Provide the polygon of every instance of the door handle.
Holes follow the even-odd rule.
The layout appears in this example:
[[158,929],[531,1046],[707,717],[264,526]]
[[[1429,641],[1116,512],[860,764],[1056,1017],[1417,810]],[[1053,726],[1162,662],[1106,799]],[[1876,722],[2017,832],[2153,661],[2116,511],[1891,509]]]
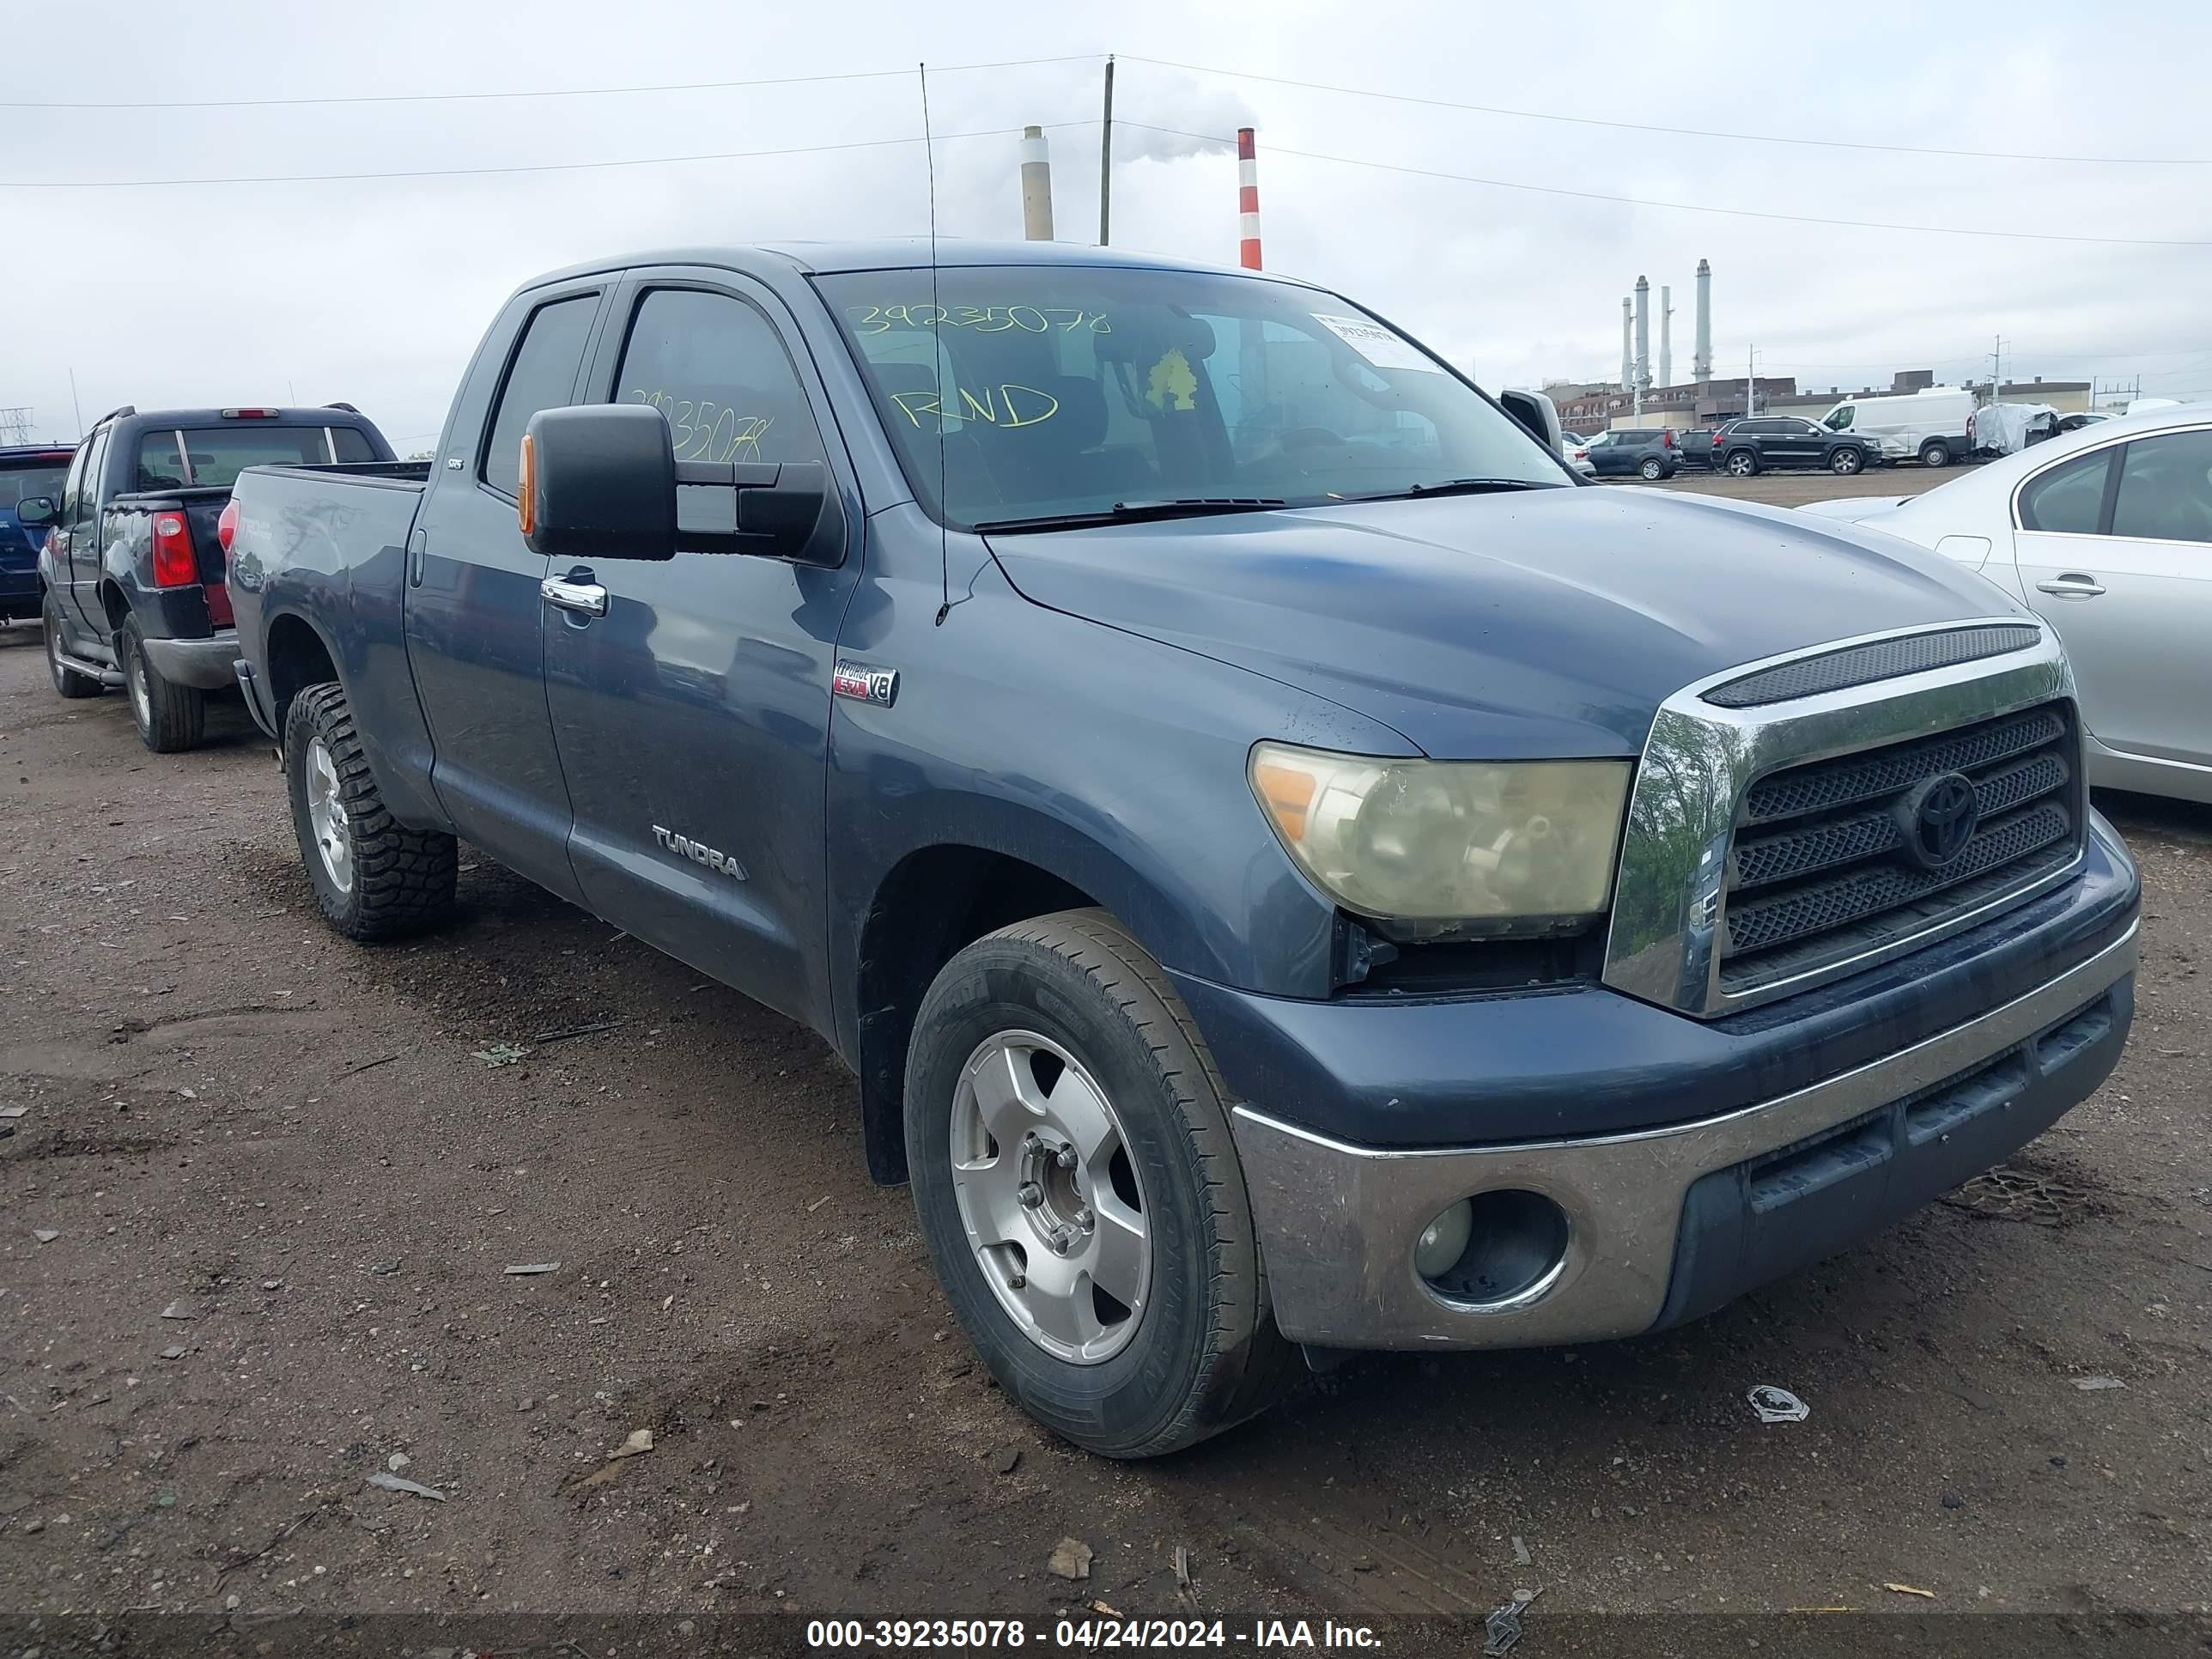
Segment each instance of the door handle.
[[2084,599],[2100,596],[2107,591],[2092,577],[2078,573],[2066,573],[2057,578],[2036,584],[2038,591],[2051,596]]
[[608,607],[608,593],[605,586],[595,582],[577,582],[549,576],[541,581],[541,596],[546,603],[572,612],[592,617],[605,617]]

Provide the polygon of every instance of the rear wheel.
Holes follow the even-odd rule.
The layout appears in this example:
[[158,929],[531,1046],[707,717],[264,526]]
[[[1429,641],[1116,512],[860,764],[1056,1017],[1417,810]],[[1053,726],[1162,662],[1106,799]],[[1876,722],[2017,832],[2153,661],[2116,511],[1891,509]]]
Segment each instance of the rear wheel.
[[1836,450],[1830,459],[1830,470],[1838,476],[1852,476],[1861,471],[1865,465],[1863,453],[1856,447],[1845,446]]
[[1647,458],[1639,464],[1638,475],[1646,481],[1657,481],[1664,477],[1664,467],[1657,458]]
[[196,688],[177,685],[166,679],[148,662],[137,623],[128,619],[115,635],[115,653],[123,674],[135,724],[146,747],[157,753],[176,752],[194,748],[202,741],[204,731],[205,693]]
[[294,696],[285,720],[284,763],[297,840],[318,907],[332,927],[347,938],[363,941],[394,937],[434,926],[449,915],[455,899],[456,841],[448,834],[413,830],[400,824],[385,806],[361,745],[343,692],[337,684],[327,683],[309,687]]
[[1740,449],[1729,453],[1725,459],[1724,469],[1730,477],[1747,477],[1756,475],[1760,471],[1760,464],[1755,453],[1747,449]]
[[1082,909],[1015,925],[967,946],[938,975],[918,1012],[905,1081],[906,1137],[917,1212],[935,1269],[962,1327],[1006,1393],[1050,1429],[1096,1453],[1126,1458],[1167,1454],[1264,1410],[1297,1376],[1298,1351],[1275,1330],[1252,1216],[1228,1125],[1228,1099],[1194,1027],[1156,963],[1104,912]]
[[104,689],[99,679],[84,675],[64,663],[65,652],[62,624],[55,599],[49,592],[43,600],[41,619],[43,641],[52,683],[58,695],[72,700],[100,696]]
[[1932,468],[1944,468],[1951,463],[1952,454],[1948,445],[1940,440],[1932,440],[1923,444],[1919,453],[1919,459],[1923,465]]

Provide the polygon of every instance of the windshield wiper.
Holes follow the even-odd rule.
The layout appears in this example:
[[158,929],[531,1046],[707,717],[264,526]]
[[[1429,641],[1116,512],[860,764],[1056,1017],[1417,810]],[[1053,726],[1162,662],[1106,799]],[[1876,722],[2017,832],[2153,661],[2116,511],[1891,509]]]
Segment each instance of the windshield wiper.
[[1563,483],[1532,480],[1495,477],[1468,477],[1413,484],[1401,489],[1342,496],[1347,501],[1368,501],[1438,495],[1490,494],[1567,487]]
[[1287,503],[1280,498],[1239,497],[1203,497],[1118,502],[1109,508],[1068,514],[976,522],[973,528],[979,532],[1004,533],[1052,530],[1258,511],[1284,507]]

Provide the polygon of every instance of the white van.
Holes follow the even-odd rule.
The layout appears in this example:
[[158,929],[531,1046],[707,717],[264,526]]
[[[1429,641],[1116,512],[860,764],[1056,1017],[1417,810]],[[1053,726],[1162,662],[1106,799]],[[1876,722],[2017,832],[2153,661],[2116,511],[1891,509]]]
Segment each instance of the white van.
[[1844,398],[1822,418],[1822,423],[1834,431],[1850,431],[1878,441],[1886,460],[1916,459],[1929,466],[1942,467],[1970,453],[1969,422],[1976,405],[1974,395],[1962,387],[1929,387],[1911,393]]

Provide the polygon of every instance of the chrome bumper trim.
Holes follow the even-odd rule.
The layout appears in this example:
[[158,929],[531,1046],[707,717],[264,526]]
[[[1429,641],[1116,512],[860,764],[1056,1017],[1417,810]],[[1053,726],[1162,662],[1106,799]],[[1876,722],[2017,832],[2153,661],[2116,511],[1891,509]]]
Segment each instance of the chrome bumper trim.
[[[1375,1348],[1526,1346],[1635,1335],[1652,1327],[1665,1304],[1686,1192],[1701,1176],[1793,1144],[1961,1073],[2033,1036],[2131,974],[2138,957],[2136,926],[2121,939],[2036,990],[1897,1053],[1778,1098],[1706,1120],[1610,1137],[1466,1149],[1381,1149],[1344,1144],[1240,1104],[1233,1113],[1234,1134],[1258,1224],[1278,1324],[1287,1338],[1319,1346]],[[1478,1192],[1512,1188],[1544,1193],[1564,1208],[1571,1226],[1565,1260],[1547,1285],[1494,1310],[1448,1303],[1414,1273],[1411,1254],[1422,1231],[1448,1203]]]

